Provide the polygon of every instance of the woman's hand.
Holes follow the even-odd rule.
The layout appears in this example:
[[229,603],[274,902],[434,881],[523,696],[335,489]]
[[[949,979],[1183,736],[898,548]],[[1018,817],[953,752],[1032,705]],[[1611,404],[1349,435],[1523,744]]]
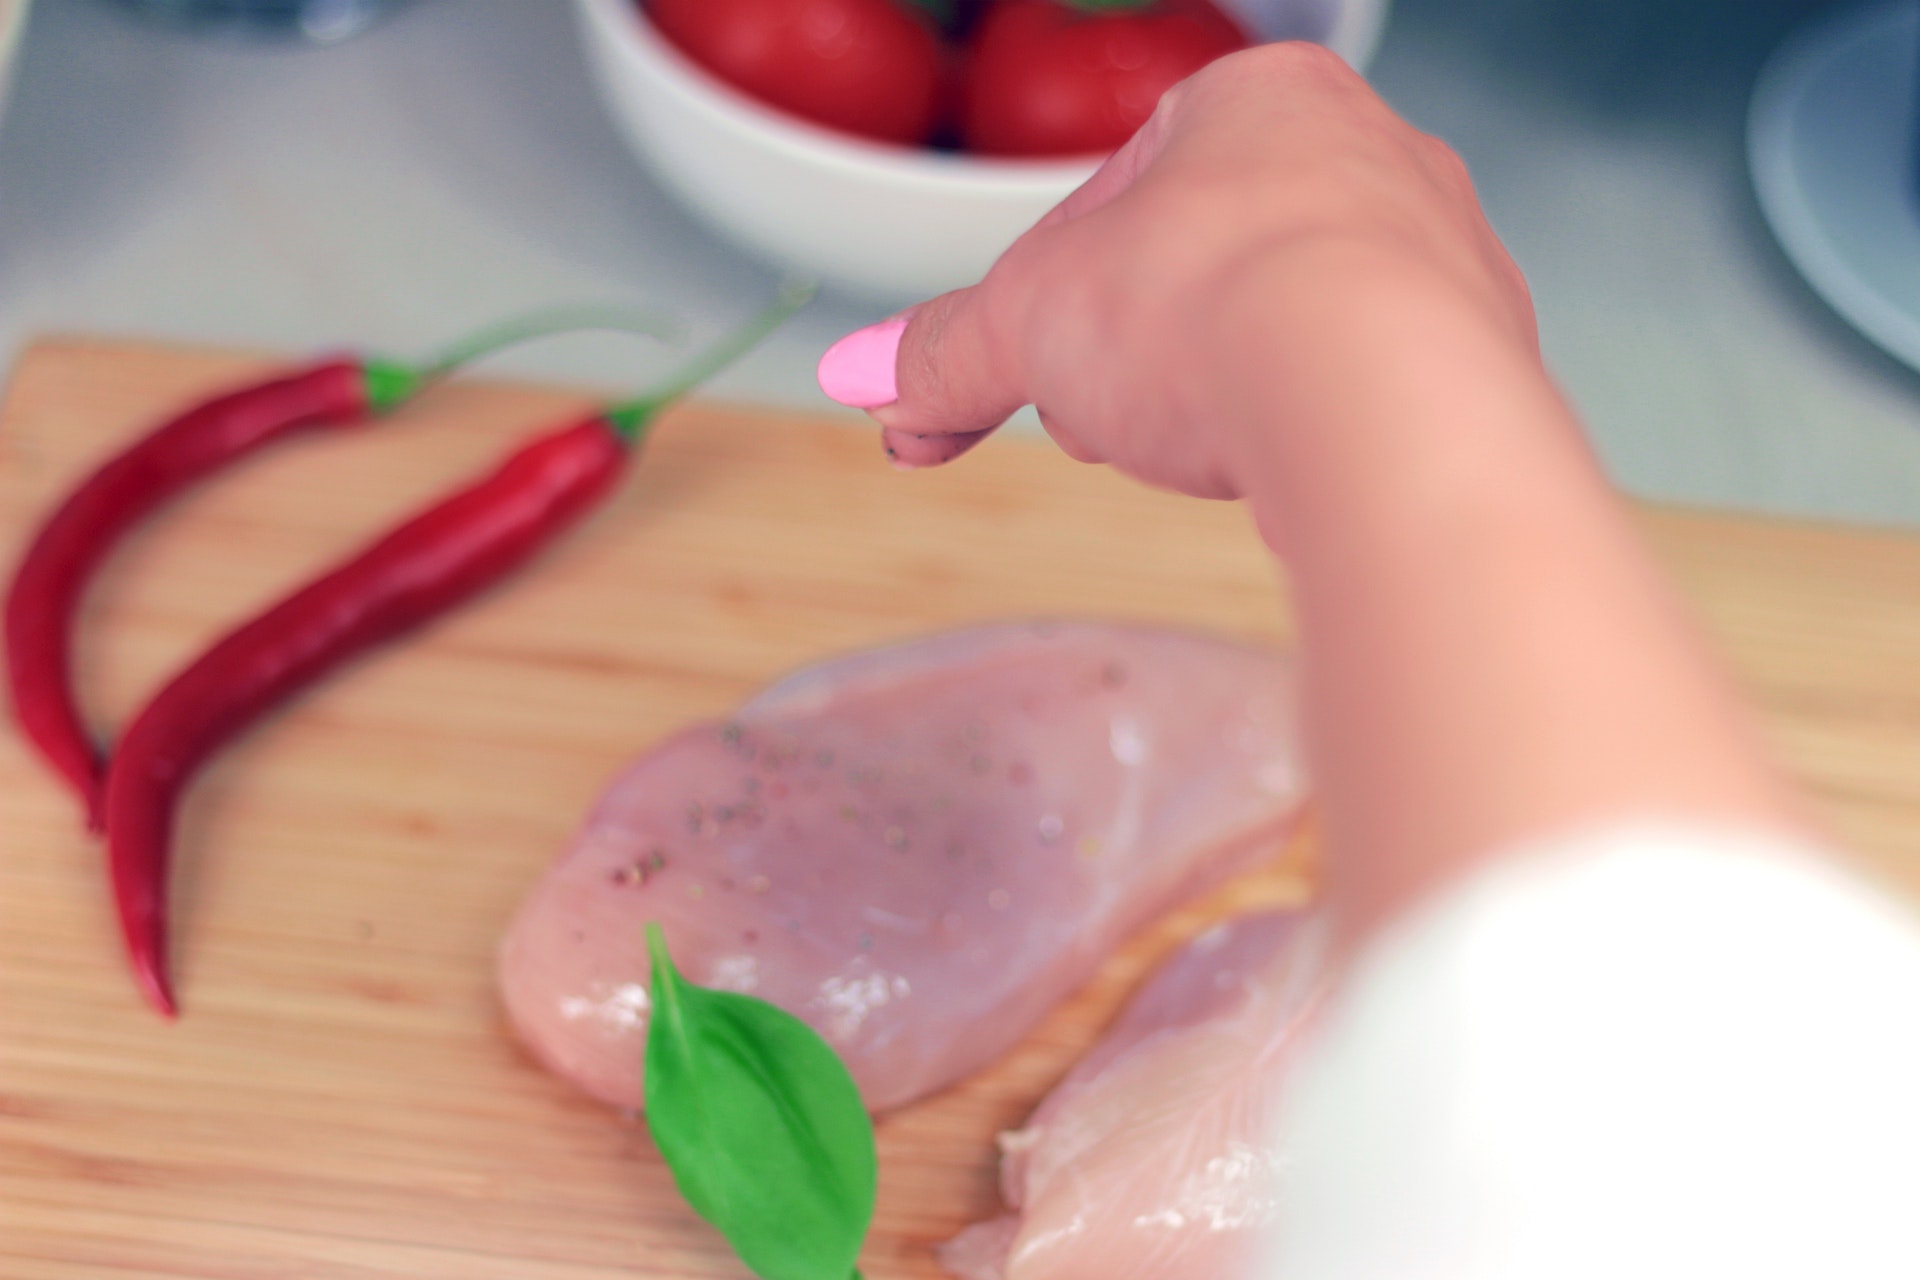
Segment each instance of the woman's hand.
[[1333,55],[1304,44],[1261,47],[1217,62],[1170,93],[1145,129],[995,265],[984,281],[845,339],[821,362],[823,388],[874,413],[903,466],[953,458],[1027,401],[1068,453],[1195,496],[1246,498],[1263,536],[1285,558],[1303,658],[1304,717],[1326,823],[1329,901],[1354,940],[1499,851],[1549,833],[1638,816],[1767,827],[1794,820],[1742,713],[1647,556],[1540,360],[1527,288],[1482,216],[1461,163],[1441,144],[1407,126]]
[[1263,46],[1220,60],[1169,93],[1140,133],[1003,256],[983,281],[841,340],[820,363],[822,388],[880,420],[890,455],[908,468],[945,462],[963,452],[1024,403],[1036,404],[1049,434],[1078,460],[1109,462],[1145,482],[1199,496],[1232,497],[1246,493],[1251,416],[1226,401],[1242,383],[1232,328],[1257,325],[1262,346],[1282,367],[1332,308],[1417,293],[1463,323],[1484,326],[1535,360],[1534,320],[1524,281],[1483,218],[1464,167],[1448,147],[1405,124],[1336,56],[1313,44]]

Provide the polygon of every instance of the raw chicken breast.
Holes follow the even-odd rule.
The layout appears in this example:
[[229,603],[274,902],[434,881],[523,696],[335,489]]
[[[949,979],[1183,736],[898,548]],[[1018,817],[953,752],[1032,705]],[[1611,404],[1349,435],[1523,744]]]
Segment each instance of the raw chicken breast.
[[1180,951],[1149,979],[1105,1037],[1042,1103],[1023,1129],[1001,1135],[1003,1197],[1013,1213],[969,1228],[938,1250],[944,1266],[963,1280],[1227,1280],[1246,1274],[1249,1248],[1276,1215],[1282,1151],[1275,1132],[1278,1077],[1323,989],[1317,941],[1298,913],[1251,915],[1213,928]]
[[525,901],[503,944],[499,981],[516,1030],[544,1063],[600,1100],[638,1109],[648,1007],[643,923],[659,920],[678,965],[693,982],[758,995],[809,1021],[840,1051],[873,1109],[898,1106],[956,1081],[1000,1056],[1143,921],[1276,850],[1302,799],[1287,668],[1275,655],[1201,636],[1134,627],[1033,623],[975,629],[823,663],[771,687],[725,722],[695,726],[646,754],[610,787],[576,839]]

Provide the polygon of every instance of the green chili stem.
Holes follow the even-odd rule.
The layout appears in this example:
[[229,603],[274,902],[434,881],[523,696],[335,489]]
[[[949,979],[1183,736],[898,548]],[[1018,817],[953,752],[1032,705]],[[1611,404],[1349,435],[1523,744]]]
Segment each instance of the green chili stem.
[[634,333],[671,343],[684,339],[684,327],[677,322],[611,305],[576,305],[549,308],[509,318],[462,336],[420,367],[420,375],[424,381],[442,377],[462,366],[516,344],[564,332],[599,330]]
[[810,282],[790,281],[782,285],[773,302],[743,324],[675,372],[664,384],[641,396],[609,408],[603,416],[627,443],[636,443],[655,415],[662,409],[700,386],[750,352],[813,297],[817,287]]
[[677,322],[611,305],[572,305],[527,313],[481,328],[455,341],[426,363],[417,365],[370,357],[362,362],[369,405],[376,413],[389,411],[467,364],[516,344],[562,333],[595,330],[635,333],[669,342],[681,341],[685,335]]

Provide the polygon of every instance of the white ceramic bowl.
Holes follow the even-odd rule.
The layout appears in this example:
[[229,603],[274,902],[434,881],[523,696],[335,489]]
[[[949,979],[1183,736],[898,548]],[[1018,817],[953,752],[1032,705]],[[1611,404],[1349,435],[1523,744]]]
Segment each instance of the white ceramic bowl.
[[[1007,161],[864,142],[765,106],[697,66],[651,29],[633,0],[576,0],[589,64],[605,105],[635,150],[672,192],[726,235],[788,269],[891,304],[924,298],[976,281],[1012,241],[1093,171],[1092,162]],[[1287,9],[1289,19],[1363,69],[1378,39],[1388,0],[1241,0],[1255,8]]]

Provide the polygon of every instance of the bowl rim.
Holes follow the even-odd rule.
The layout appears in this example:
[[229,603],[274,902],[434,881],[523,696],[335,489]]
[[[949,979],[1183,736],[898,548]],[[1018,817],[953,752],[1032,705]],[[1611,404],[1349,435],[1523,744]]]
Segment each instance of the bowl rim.
[[868,141],[813,123],[766,104],[696,64],[650,25],[638,0],[579,0],[630,61],[638,64],[679,96],[730,118],[732,123],[785,153],[855,175],[883,181],[907,180],[977,191],[984,185],[1025,192],[1052,190],[1081,183],[1106,160],[1106,154],[1028,160],[993,158]]

